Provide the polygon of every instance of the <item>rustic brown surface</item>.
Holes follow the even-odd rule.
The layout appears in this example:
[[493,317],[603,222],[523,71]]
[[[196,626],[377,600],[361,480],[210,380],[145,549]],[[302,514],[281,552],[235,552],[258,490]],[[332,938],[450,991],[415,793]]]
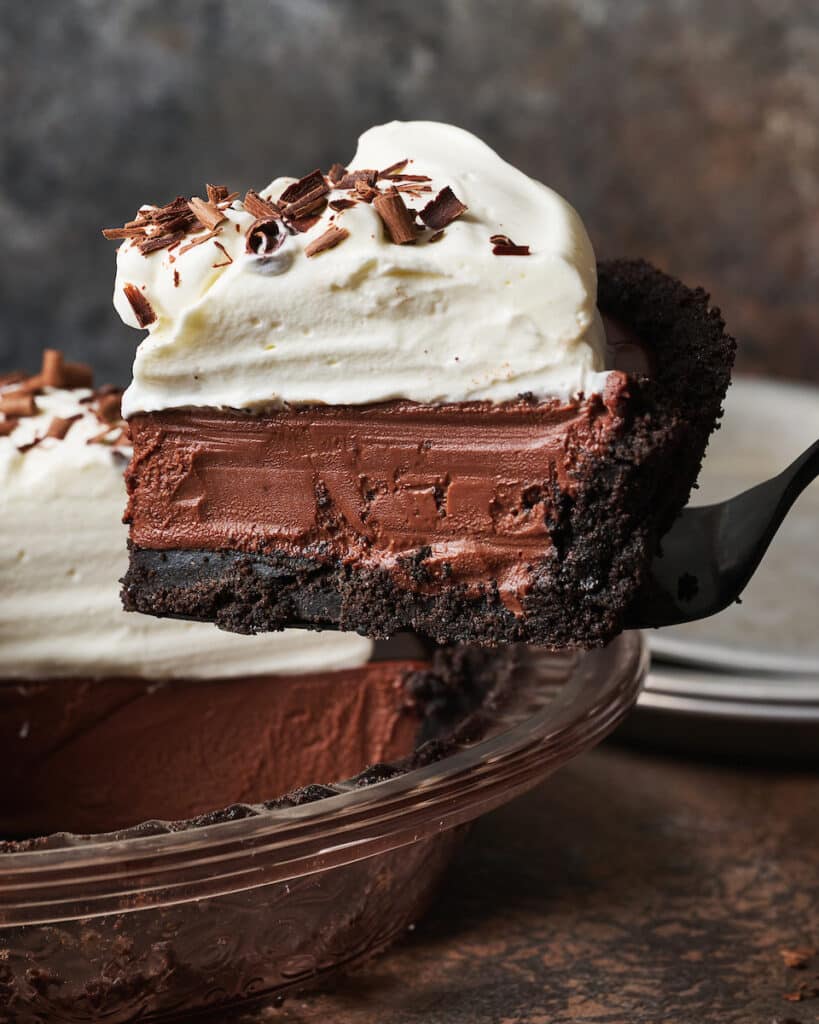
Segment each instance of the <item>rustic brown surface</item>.
[[583,757],[535,791],[480,822],[451,872],[436,907],[401,944],[325,993],[288,1000],[245,1020],[345,1024],[535,1024],[639,1022],[673,1024],[744,1024],[819,1021],[819,997],[791,1003],[783,996],[817,980],[819,957],[812,957],[804,969],[787,969],[780,951],[819,945],[819,777],[815,772],[697,764],[608,746]]

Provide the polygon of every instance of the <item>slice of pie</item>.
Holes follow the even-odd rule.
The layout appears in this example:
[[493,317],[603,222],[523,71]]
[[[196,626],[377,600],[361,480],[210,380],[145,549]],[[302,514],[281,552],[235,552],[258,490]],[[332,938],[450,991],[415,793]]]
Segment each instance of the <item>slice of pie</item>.
[[392,123],[366,132],[351,163],[239,196],[209,185],[206,197],[141,208],[134,220],[107,234],[121,239],[114,304],[128,323],[146,328],[124,403],[135,447],[129,472],[130,565],[123,590],[126,608],[211,621],[228,630],[251,633],[295,625],[334,626],[381,638],[411,628],[440,642],[534,642],[552,647],[602,645],[618,632],[663,534],[686,502],[728,385],[735,344],[707,297],[641,262],[597,263],[581,221],[565,200],[512,167],[467,132],[437,123]]

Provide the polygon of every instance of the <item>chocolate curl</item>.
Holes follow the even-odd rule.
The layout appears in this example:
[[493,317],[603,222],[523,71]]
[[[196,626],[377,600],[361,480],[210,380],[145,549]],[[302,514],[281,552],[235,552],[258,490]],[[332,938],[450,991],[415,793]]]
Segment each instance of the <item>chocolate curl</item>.
[[54,438],[59,440],[63,440],[67,434],[70,428],[77,420],[81,419],[81,415],[80,414],[67,418],[57,417],[53,418],[46,433],[46,437]]
[[467,208],[454,194],[450,187],[446,186],[421,210],[419,216],[426,226],[435,231],[440,230],[446,227],[465,212]]
[[25,417],[34,415],[39,411],[33,395],[29,393],[21,393],[19,390],[14,392],[0,395],[0,411],[7,416],[16,417]]
[[308,244],[305,248],[305,255],[309,258],[317,255],[329,249],[333,248],[350,236],[348,230],[334,225],[329,228],[320,236]]
[[155,322],[157,318],[156,314],[146,296],[133,283],[126,283],[123,288],[124,293],[136,316],[139,326],[144,328]]
[[279,219],[269,217],[257,219],[248,229],[246,233],[246,252],[261,256],[268,256],[275,252],[284,243],[286,236]]
[[413,218],[396,188],[392,186],[389,191],[381,194],[373,200],[373,205],[382,220],[393,243],[398,244],[406,244],[417,240],[417,232]]
[[245,196],[243,203],[245,210],[253,215],[257,220],[262,219],[278,219],[280,216],[280,212],[277,206],[268,200],[264,199],[254,190],[248,190]]
[[201,198],[194,197],[188,201],[188,206],[202,225],[211,231],[227,219],[223,212],[213,203],[203,201]]
[[508,236],[501,234],[495,234],[490,237],[490,243],[493,247],[493,255],[510,255],[519,256],[530,255],[530,249],[528,245],[516,245]]

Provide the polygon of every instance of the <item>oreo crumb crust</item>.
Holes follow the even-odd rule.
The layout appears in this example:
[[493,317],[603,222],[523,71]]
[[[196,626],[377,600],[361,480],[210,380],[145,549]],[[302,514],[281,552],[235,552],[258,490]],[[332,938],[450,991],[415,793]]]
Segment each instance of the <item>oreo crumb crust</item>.
[[600,458],[586,460],[576,474],[576,496],[555,492],[556,515],[550,526],[553,544],[533,570],[533,585],[522,601],[524,615],[518,618],[503,605],[496,584],[475,597],[458,585],[443,586],[433,595],[399,588],[387,568],[361,568],[282,554],[254,555],[234,551],[152,550],[130,545],[130,567],[123,581],[123,604],[129,611],[210,621],[232,632],[253,633],[300,625],[321,628],[329,625],[375,637],[388,637],[408,628],[442,643],[466,642],[492,645],[526,641],[550,648],[603,646],[622,630],[628,607],[643,583],[661,538],[686,503],[700,467],[707,442],[720,417],[736,348],[718,309],[710,307],[706,291],[688,287],[643,261],[619,260],[599,263],[598,308],[635,332],[649,352],[656,369],[652,377],[635,376],[630,379],[629,427]]

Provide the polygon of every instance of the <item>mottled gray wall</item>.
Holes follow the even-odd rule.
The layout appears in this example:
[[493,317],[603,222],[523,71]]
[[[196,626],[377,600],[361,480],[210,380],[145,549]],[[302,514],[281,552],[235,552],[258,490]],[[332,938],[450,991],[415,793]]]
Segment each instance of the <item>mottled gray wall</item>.
[[368,0],[45,0],[29,4],[0,0],[0,63],[3,134],[0,221],[4,265],[0,280],[0,365],[34,366],[44,343],[94,361],[101,377],[125,380],[137,335],[119,324],[110,306],[115,247],[98,236],[100,226],[123,222],[141,201],[200,191],[206,179],[241,188],[263,185],[278,172],[301,172],[351,156],[359,130],[389,117],[449,119],[480,134],[510,160],[563,192],[581,211],[600,255],[640,254],[712,292],[741,341],[741,366],[819,378],[819,3],[802,0],[420,0],[414,3]]

